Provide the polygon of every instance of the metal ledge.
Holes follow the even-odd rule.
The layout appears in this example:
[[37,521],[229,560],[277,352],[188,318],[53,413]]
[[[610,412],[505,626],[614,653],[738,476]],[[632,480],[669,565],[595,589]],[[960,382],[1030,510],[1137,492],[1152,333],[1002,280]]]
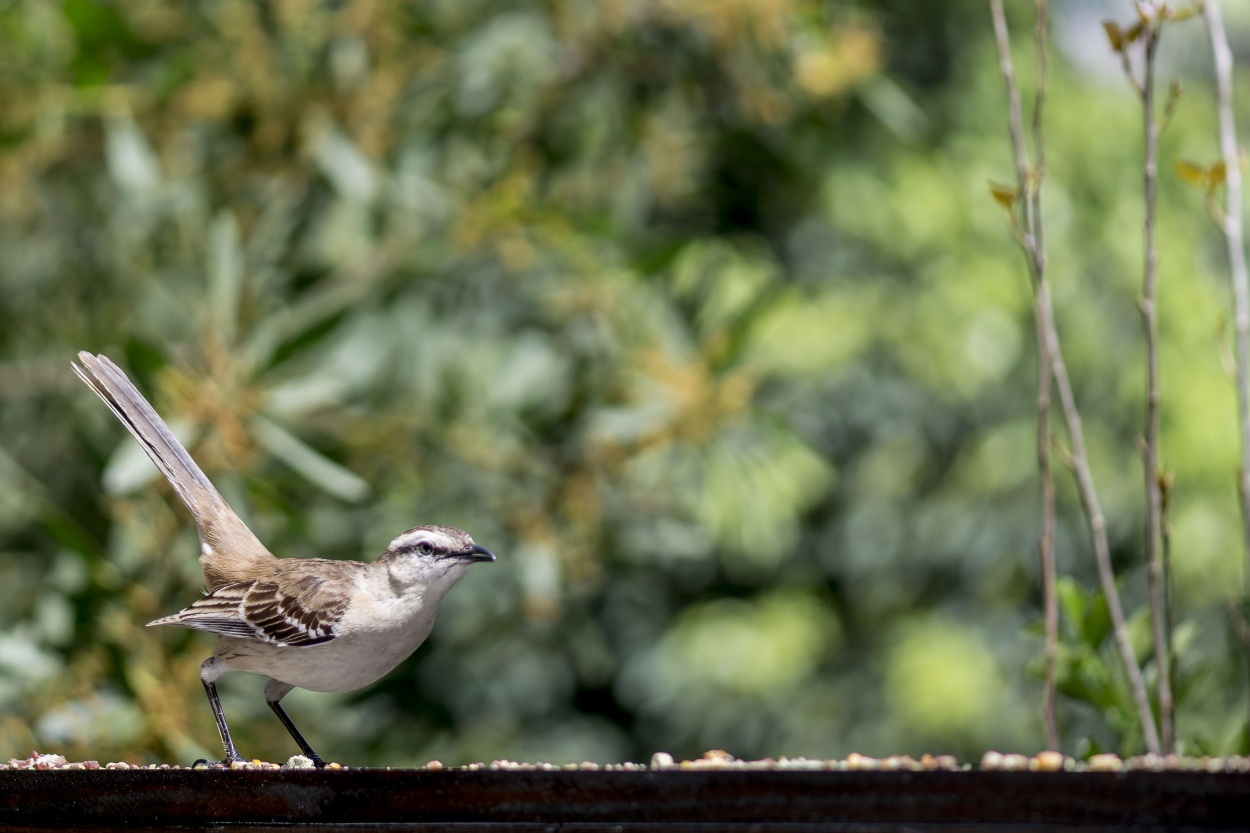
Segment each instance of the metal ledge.
[[1130,771],[1117,773],[720,771],[544,772],[380,770],[308,771],[129,771],[0,771],[0,824],[32,827],[157,829],[190,828],[245,829],[286,825],[351,826],[353,830],[493,830],[505,829],[617,830],[810,830],[820,828],[889,830],[1030,829],[1250,829],[1250,774]]

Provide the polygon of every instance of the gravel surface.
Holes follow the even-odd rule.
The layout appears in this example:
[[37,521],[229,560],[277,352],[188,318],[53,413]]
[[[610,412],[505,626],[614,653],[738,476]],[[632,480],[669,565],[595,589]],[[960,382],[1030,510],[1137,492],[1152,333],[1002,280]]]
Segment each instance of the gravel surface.
[[[1083,762],[1050,750],[1031,756],[1013,753],[986,752],[977,766],[959,761],[951,755],[895,756],[875,758],[852,753],[844,759],[772,758],[750,761],[740,760],[721,750],[710,750],[699,759],[678,761],[666,752],[656,752],[648,763],[530,763],[501,760],[450,768],[435,760],[417,769],[431,771],[629,771],[674,770],[694,771],[717,770],[945,771],[1068,771],[1113,772],[1132,770],[1226,772],[1250,773],[1250,757],[1185,757],[1177,755],[1143,755],[1123,759],[1113,754],[1098,754]],[[226,766],[218,762],[196,766],[87,761],[71,762],[61,755],[33,752],[27,759],[10,759],[0,770],[223,770],[227,769],[272,770],[314,769],[312,762],[301,755],[292,756],[284,765],[256,760]],[[332,762],[325,770],[340,771],[349,768]]]

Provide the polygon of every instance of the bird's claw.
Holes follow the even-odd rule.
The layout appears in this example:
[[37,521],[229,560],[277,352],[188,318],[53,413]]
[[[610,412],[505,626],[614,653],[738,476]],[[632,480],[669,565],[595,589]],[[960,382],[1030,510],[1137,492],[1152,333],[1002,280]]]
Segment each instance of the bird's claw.
[[240,756],[229,756],[220,761],[210,761],[204,758],[197,759],[191,765],[191,769],[195,770],[200,769],[211,769],[220,766],[230,769],[234,763],[243,764],[248,763]]

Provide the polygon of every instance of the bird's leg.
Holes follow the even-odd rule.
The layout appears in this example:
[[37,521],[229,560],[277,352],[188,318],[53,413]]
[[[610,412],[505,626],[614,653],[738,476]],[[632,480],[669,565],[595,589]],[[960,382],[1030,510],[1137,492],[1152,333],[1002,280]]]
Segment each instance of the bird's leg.
[[266,702],[282,723],[300,748],[303,754],[319,769],[324,768],[327,764],[312,748],[280,705],[280,700],[295,687],[275,679],[271,679],[267,684],[265,690]]
[[210,658],[201,665],[201,679],[209,700],[217,725],[226,757],[222,762],[227,766],[233,762],[242,762],[243,758],[238,753],[229,731],[215,686],[215,682],[222,672],[218,667],[215,659]]

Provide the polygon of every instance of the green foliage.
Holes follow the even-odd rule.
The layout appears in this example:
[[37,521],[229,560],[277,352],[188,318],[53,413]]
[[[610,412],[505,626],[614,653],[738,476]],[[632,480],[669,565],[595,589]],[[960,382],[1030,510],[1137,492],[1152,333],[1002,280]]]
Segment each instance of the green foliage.
[[[51,747],[75,757],[180,760],[215,754],[214,727],[194,678],[210,644],[201,634],[145,631],[142,623],[188,603],[200,587],[188,517],[113,418],[70,375],[74,350],[100,350],[123,362],[262,540],[280,555],[372,558],[396,532],[425,521],[460,525],[501,556],[450,593],[429,643],[387,680],[354,695],[292,694],[289,707],[315,747],[347,763],[389,765],[512,758],[618,760],[723,747],[738,755],[958,752],[1038,746],[1038,686],[1021,672],[1039,643],[1019,630],[1036,612],[1031,323],[1023,266],[984,183],[1009,172],[1000,87],[980,6],[930,8],[910,24],[876,4],[692,2],[334,4],[65,1],[0,7],[0,443],[0,755]],[[1059,65],[1053,87],[1047,206],[1058,309],[1132,608],[1140,602],[1138,420],[1136,288],[1139,226],[1132,111],[1119,94]],[[1240,714],[1227,634],[1216,619],[1238,561],[1232,394],[1216,350],[1225,293],[1207,222],[1179,181],[1163,183],[1164,452],[1176,474],[1178,619],[1200,629],[1182,702],[1181,734],[1226,749]],[[1119,681],[1113,677],[1074,493],[1061,482],[1060,564],[1068,584],[1065,736],[1131,748]],[[222,696],[244,753],[280,759],[291,744],[262,703],[258,679],[225,679]],[[1212,114],[1187,98],[1164,141],[1162,160],[1210,155]]]

